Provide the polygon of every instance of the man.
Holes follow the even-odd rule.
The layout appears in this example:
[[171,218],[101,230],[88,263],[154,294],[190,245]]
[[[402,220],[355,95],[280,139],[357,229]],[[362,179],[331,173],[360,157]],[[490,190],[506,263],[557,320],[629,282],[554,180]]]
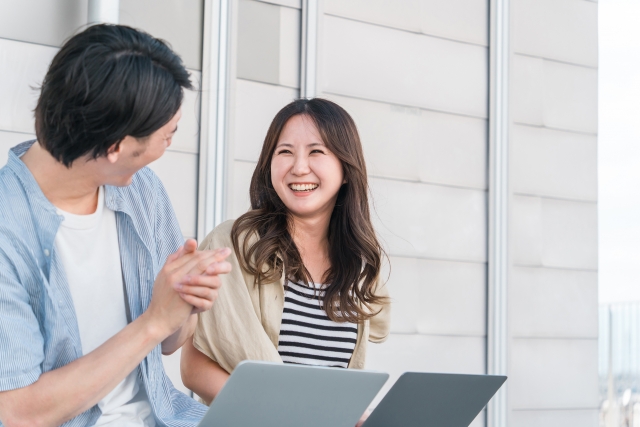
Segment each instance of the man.
[[179,122],[183,88],[191,88],[189,76],[180,59],[164,42],[125,26],[96,25],[71,38],[56,55],[46,75],[35,112],[37,139],[12,148],[7,165],[0,170],[0,426],[155,426],[196,426],[206,408],[176,390],[163,370],[161,355],[173,353],[193,334],[197,313],[211,308],[220,284],[217,275],[229,272],[228,248],[200,252],[193,240],[184,241],[165,190],[156,176],[144,166],[159,158],[170,144]]

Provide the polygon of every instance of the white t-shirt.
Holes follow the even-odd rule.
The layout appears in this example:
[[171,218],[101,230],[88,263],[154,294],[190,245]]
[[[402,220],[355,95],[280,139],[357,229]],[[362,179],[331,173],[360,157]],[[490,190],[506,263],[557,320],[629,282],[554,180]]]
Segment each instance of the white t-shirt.
[[[115,212],[106,207],[104,201],[104,188],[100,186],[97,211],[89,215],[77,215],[58,210],[64,219],[55,237],[55,249],[63,264],[76,312],[83,354],[88,354],[124,328],[127,322]],[[147,396],[136,369],[131,373],[113,390],[98,403],[102,413],[95,426],[154,427],[155,421]]]

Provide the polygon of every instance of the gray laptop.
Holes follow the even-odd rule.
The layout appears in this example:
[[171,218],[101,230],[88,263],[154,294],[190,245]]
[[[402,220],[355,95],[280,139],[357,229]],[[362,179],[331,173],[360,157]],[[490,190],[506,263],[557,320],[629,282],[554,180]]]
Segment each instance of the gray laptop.
[[468,427],[506,380],[506,376],[473,375],[418,373],[409,372],[402,375],[385,396],[366,421],[362,427]]
[[360,418],[388,378],[388,374],[375,372],[343,369],[279,364],[249,361],[240,363],[236,368],[200,423],[200,427],[354,427]]

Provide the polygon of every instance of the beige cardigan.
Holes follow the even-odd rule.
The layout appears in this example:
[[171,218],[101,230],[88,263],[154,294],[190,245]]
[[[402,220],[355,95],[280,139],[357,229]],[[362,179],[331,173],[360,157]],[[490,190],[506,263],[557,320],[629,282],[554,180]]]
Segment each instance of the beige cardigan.
[[[232,267],[231,273],[220,276],[222,283],[218,297],[211,309],[199,314],[197,327],[192,342],[196,348],[216,362],[230,374],[242,360],[257,360],[283,363],[277,349],[284,302],[284,277],[272,284],[254,285],[254,276],[241,269],[234,252],[230,234],[234,221],[230,220],[220,225],[211,232],[200,245],[201,250],[228,247],[233,250],[228,259]],[[356,345],[348,367],[359,369],[364,368],[367,341],[383,342],[389,334],[390,306],[387,302],[376,316],[358,325],[358,332]],[[388,297],[386,286],[380,282],[375,294]]]

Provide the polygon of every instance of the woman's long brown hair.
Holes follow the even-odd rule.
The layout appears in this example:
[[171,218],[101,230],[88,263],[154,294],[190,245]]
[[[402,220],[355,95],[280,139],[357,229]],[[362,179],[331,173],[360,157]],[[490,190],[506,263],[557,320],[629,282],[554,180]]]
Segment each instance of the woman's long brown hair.
[[[277,282],[284,271],[287,279],[308,284],[312,279],[291,236],[289,212],[275,191],[271,179],[271,160],[282,131],[288,120],[297,115],[305,115],[313,120],[325,145],[338,157],[343,167],[345,182],[339,190],[337,201],[331,216],[328,234],[330,269],[325,272],[321,282],[328,284],[323,299],[323,307],[330,319],[340,322],[358,323],[377,314],[374,307],[387,301],[374,293],[381,267],[381,260],[384,252],[378,241],[370,219],[366,165],[359,136],[354,121],[344,109],[329,100],[316,98],[295,100],[280,110],[273,120],[267,133],[257,165],[251,180],[250,191],[251,210],[239,217],[234,223],[231,233],[233,245],[241,267],[256,278],[256,285]],[[249,239],[253,235],[258,235],[259,239]]]

